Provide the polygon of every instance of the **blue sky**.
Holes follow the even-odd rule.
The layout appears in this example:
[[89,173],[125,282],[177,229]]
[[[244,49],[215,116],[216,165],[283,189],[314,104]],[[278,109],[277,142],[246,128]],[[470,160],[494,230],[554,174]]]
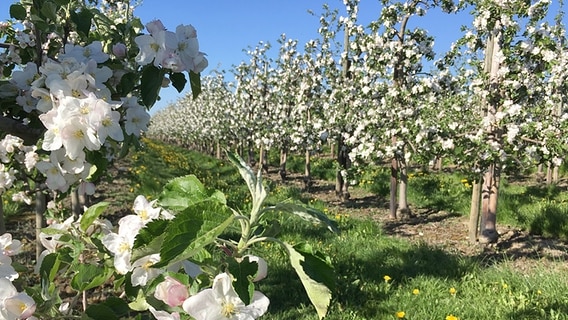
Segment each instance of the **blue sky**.
[[[142,5],[136,9],[135,13],[145,23],[159,18],[169,30],[174,30],[178,24],[192,24],[197,30],[201,50],[207,54],[209,65],[204,74],[214,69],[230,71],[232,65],[236,65],[247,58],[243,50],[257,45],[259,41],[269,42],[274,45],[272,51],[275,55],[278,51],[276,40],[284,33],[290,38],[299,40],[300,45],[318,36],[319,18],[324,3],[328,3],[331,8],[338,8],[343,14],[344,8],[341,0],[277,0],[216,0],[202,1],[180,0],[143,0]],[[461,36],[460,26],[471,24],[472,17],[466,12],[455,15],[448,15],[432,9],[425,17],[418,17],[411,19],[412,25],[419,25],[435,36],[435,52],[441,53],[449,49],[450,45]],[[378,0],[360,0],[359,22],[365,25],[378,17],[381,7]],[[157,102],[152,110],[157,110],[183,96],[173,89],[168,89],[161,92],[162,100]],[[0,21],[9,17],[8,9],[13,0],[0,0]],[[308,10],[312,10],[316,16],[308,14]],[[558,0],[552,0],[555,4]]]

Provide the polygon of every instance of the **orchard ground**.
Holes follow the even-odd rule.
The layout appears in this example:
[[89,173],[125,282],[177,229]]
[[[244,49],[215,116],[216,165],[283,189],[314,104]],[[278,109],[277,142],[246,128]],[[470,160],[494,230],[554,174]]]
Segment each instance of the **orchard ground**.
[[[359,316],[376,312],[385,308],[366,301],[349,301],[354,293],[366,292],[367,297],[388,297],[382,291],[383,274],[397,278],[396,272],[400,271],[400,277],[406,278],[404,286],[425,274],[433,274],[450,284],[460,275],[471,271],[466,265],[474,263],[481,268],[502,267],[522,275],[540,274],[544,270],[563,275],[568,269],[568,243],[558,238],[532,234],[521,227],[500,223],[497,228],[501,236],[496,244],[489,245],[471,244],[467,236],[468,215],[448,210],[430,208],[412,202],[413,216],[399,220],[388,220],[388,199],[361,187],[362,180],[350,189],[351,196],[348,202],[340,202],[335,194],[333,181],[320,178],[331,173],[319,173],[309,188],[304,187],[303,176],[296,170],[291,170],[286,181],[281,181],[277,168],[271,167],[265,179],[275,197],[298,200],[326,212],[330,217],[338,221],[347,237],[361,237],[364,244],[372,248],[375,242],[382,252],[392,252],[393,258],[378,257],[376,263],[370,261],[378,273],[370,283],[375,282],[373,290],[358,281],[369,276],[370,269],[358,265],[360,259],[355,252],[349,252],[355,262],[341,260],[346,253],[334,248],[332,243],[318,233],[325,232],[294,226],[289,229],[283,228],[283,232],[292,232],[300,230],[300,237],[311,239],[340,256],[333,258],[341,264],[337,268],[339,282],[345,285],[331,312],[341,310],[347,305],[360,303],[365,305],[363,311],[349,311]],[[147,144],[148,148],[116,163],[110,170],[110,179],[99,184],[93,201],[106,201],[111,203],[104,216],[114,221],[130,212],[133,200],[139,193],[154,199],[166,180],[176,175],[194,173],[208,186],[219,188],[240,188],[245,186],[224,173],[231,172],[230,164],[197,154],[187,155],[175,149],[153,142]],[[8,218],[8,229],[16,239],[22,239],[30,254],[20,256],[18,261],[29,267],[33,264],[33,251],[34,217],[30,212]],[[296,302],[305,303],[300,284],[298,297],[291,302],[277,301],[288,296],[277,292],[266,292],[276,306],[270,311],[278,315],[275,319],[287,319],[285,309],[296,307]],[[532,179],[511,183],[547,188]],[[247,199],[224,191],[234,202],[247,204]],[[105,290],[98,290],[92,297],[93,302],[104,298]],[[415,264],[394,267],[389,259],[401,259],[403,264]],[[559,194],[565,191],[564,181],[554,188]],[[369,222],[368,226],[358,227],[354,221]],[[355,275],[344,275],[344,270],[362,272]],[[273,276],[271,285],[277,285],[281,278]],[[420,290],[425,291],[428,282],[410,285],[422,286]],[[400,305],[400,301],[395,299],[384,305]],[[279,256],[270,256],[269,263],[280,260]],[[390,309],[385,313],[391,316],[398,310]],[[293,275],[284,274],[278,276],[285,278]],[[400,252],[391,248],[403,247]],[[459,197],[468,190],[460,190]],[[354,243],[350,244],[356,249],[359,244]],[[471,290],[483,290],[483,286]],[[318,171],[318,163],[313,168]],[[483,313],[477,319],[483,319]]]

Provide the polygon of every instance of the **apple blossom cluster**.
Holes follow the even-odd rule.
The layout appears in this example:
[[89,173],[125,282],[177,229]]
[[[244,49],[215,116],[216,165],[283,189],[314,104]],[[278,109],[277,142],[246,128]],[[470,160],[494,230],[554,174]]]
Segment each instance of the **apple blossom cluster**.
[[137,36],[135,41],[140,50],[136,58],[136,62],[143,66],[152,63],[157,67],[161,66],[176,72],[191,71],[195,73],[199,73],[207,67],[208,63],[204,53],[199,51],[199,47],[196,29],[191,25],[177,25],[175,33],[167,30],[159,19],[146,24],[146,27],[150,34]]
[[[181,269],[184,275],[195,278],[203,274],[200,266],[187,260],[164,267],[156,268],[152,266],[161,260],[159,253],[149,254],[132,262],[132,249],[136,238],[142,229],[149,223],[156,220],[170,220],[175,217],[167,211],[155,205],[157,200],[149,201],[141,195],[136,197],[132,209],[134,213],[123,217],[118,222],[118,230],[114,233],[112,223],[105,219],[95,219],[83,233],[91,238],[98,238],[112,256],[114,269],[118,275],[129,276],[132,286],[142,288],[151,285],[155,299],[167,305],[166,310],[161,306],[146,304],[145,309],[149,310],[157,319],[180,319],[179,311],[183,311],[198,320],[211,319],[212,316],[229,318],[233,317],[251,319],[255,319],[266,313],[269,303],[268,298],[259,292],[255,291],[250,302],[245,305],[233,287],[233,277],[225,271],[213,278],[212,287],[190,294],[195,288],[185,282],[180,281],[177,276]],[[81,225],[83,216],[76,220],[71,217],[62,222],[54,222],[40,234],[40,239],[45,248],[36,267],[38,273],[46,257],[67,247],[71,250],[74,245],[70,238],[82,239]],[[265,260],[256,256],[246,255],[241,258],[257,265],[257,272],[253,281],[259,281],[265,278],[267,273],[267,265]],[[4,235],[0,239],[0,247],[6,255],[17,253],[21,244]],[[12,269],[0,268],[4,273],[0,275],[10,280],[17,278],[17,273]],[[62,304],[58,311],[66,313],[70,311],[68,305]],[[83,260],[83,263],[100,263],[96,257],[94,261]],[[84,260],[89,255],[85,250],[88,246],[83,249]],[[160,275],[163,280],[156,284],[155,280]],[[5,265],[4,257],[1,265]]]
[[[17,176],[20,170],[28,173],[32,172],[39,159],[35,146],[25,146],[22,139],[18,137],[10,135],[6,135],[0,142],[0,195],[12,188],[18,179]],[[12,200],[29,204],[31,203],[31,198],[23,190],[12,194]],[[18,169],[15,168],[16,165]]]
[[[147,112],[134,98],[124,99],[120,102],[112,101],[111,92],[104,84],[113,77],[113,73],[109,67],[98,65],[107,61],[110,56],[103,52],[101,43],[96,41],[86,46],[69,44],[65,45],[65,53],[59,55],[58,61],[49,60],[39,67],[33,62],[28,63],[23,70],[13,72],[12,83],[20,93],[16,100],[28,114],[33,111],[40,113],[39,118],[46,129],[41,149],[51,152],[49,159],[43,159],[37,163],[38,170],[47,177],[47,186],[52,190],[67,191],[69,187],[79,181],[88,179],[92,165],[86,159],[86,152],[104,149],[109,158],[113,151],[124,138],[124,134],[139,136],[146,128],[149,118]],[[123,120],[118,108],[126,111]],[[124,120],[124,133],[120,122]]]
[[19,274],[12,266],[12,261],[11,257],[21,252],[22,248],[22,243],[18,240],[12,239],[11,233],[6,233],[0,236],[0,319],[36,319],[33,315],[36,308],[36,304],[32,297],[24,292],[19,292],[12,282],[18,278]]

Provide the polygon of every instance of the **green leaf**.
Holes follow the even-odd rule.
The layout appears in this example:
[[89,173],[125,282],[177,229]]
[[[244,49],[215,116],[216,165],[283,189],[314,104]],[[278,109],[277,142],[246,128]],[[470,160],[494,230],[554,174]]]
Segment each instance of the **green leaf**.
[[65,6],[71,1],[69,0],[53,0],[55,4],[56,3],[59,6]]
[[[86,312],[89,317],[95,319],[117,319],[120,317],[127,316],[130,311],[127,303],[123,300],[116,297],[110,296],[105,298],[105,300],[99,304],[91,305],[87,308]],[[107,313],[110,311],[111,313]],[[112,316],[108,315],[112,314]]]
[[47,18],[52,21],[56,21],[57,19],[57,12],[58,8],[57,4],[50,2],[45,2],[41,8],[41,13]]
[[192,71],[189,72],[191,91],[192,89],[192,97],[195,99],[201,92],[201,84],[200,73],[196,73]]
[[318,210],[300,205],[291,203],[279,203],[272,207],[266,209],[270,210],[293,214],[298,216],[307,221],[311,222],[315,224],[322,224],[326,226],[331,231],[335,233],[340,233],[336,222],[330,219],[322,212]]
[[[253,207],[250,215],[256,215],[260,210],[260,208],[268,195],[267,191],[262,183],[261,170],[258,171],[257,175],[255,175],[251,168],[247,165],[245,161],[236,153],[228,152],[227,155],[229,159],[237,168],[242,177],[245,181],[248,187],[252,197]],[[251,216],[251,224],[254,224],[257,217],[255,216]]]
[[136,261],[136,260],[145,256],[159,252],[163,244],[165,236],[165,231],[170,221],[162,220],[155,220],[148,223],[145,227],[141,229],[139,233],[136,237],[133,247],[131,261]]
[[179,73],[174,73],[170,74],[170,77],[169,77],[172,82],[173,87],[180,93],[181,93],[185,86],[187,82],[186,78],[184,73],[181,73],[177,72]]
[[169,220],[153,220],[148,223],[141,229],[136,237],[133,248],[137,248],[150,243],[157,237],[158,237],[164,233],[169,223]]
[[84,291],[100,286],[106,282],[113,274],[113,270],[109,268],[101,268],[100,266],[89,264],[79,264],[74,271],[76,272],[70,283],[72,288],[80,292]]
[[184,210],[190,206],[203,202],[212,201],[222,204],[226,204],[226,199],[223,193],[219,191],[209,192],[194,174],[176,178],[167,183],[162,192],[159,198],[159,202],[162,207],[174,210]]
[[81,230],[85,232],[88,228],[104,211],[108,206],[110,204],[107,202],[100,202],[96,204],[89,207],[85,212],[81,218],[80,222],[80,226]]
[[12,4],[10,7],[9,11],[10,13],[10,17],[19,20],[25,20],[26,18],[26,9],[20,4]]
[[190,258],[195,255],[200,253],[203,247],[213,243],[216,239],[234,220],[234,216],[231,216],[221,223],[210,229],[207,228],[208,224],[204,224],[202,219],[198,218],[192,210],[194,208],[189,208],[174,218],[166,231],[164,243],[160,251],[161,261],[153,266],[157,268],[164,266],[173,264]]
[[320,319],[324,318],[329,307],[332,296],[332,291],[335,286],[335,277],[333,268],[330,264],[329,259],[325,259],[320,253],[315,253],[309,245],[301,244],[295,246],[285,243],[284,244],[289,254],[290,262],[298,275],[306,291],[311,302],[315,307]]
[[144,67],[142,72],[141,83],[141,94],[143,103],[148,109],[152,107],[155,103],[158,98],[159,92],[160,91],[163,79],[163,74],[161,70],[153,65],[148,65]]
[[59,254],[55,253],[51,253],[45,256],[41,264],[40,269],[40,275],[43,281],[50,283],[52,283],[57,275],[57,273],[60,267],[61,263],[60,259]]
[[126,96],[126,94],[133,91],[136,85],[137,75],[131,72],[125,74],[121,77],[120,82],[117,86],[117,92],[122,96]]
[[249,257],[245,257],[241,262],[238,262],[234,259],[230,259],[228,262],[228,268],[230,273],[234,278],[233,287],[238,295],[245,305],[248,305],[252,299],[254,292],[254,284],[252,280],[255,276],[258,271],[258,263],[249,261]]
[[115,320],[119,320],[119,317],[115,314],[113,309],[103,304],[97,304],[93,305],[90,305],[85,311],[86,315],[91,319],[98,319]]
[[89,10],[85,9],[82,10],[78,12],[71,12],[71,20],[76,24],[78,33],[86,37],[88,37],[91,28],[91,24],[93,16],[93,15]]
[[129,308],[136,311],[143,311],[148,310],[148,309],[150,305],[147,303],[146,298],[144,292],[140,288],[137,295],[135,300],[128,304]]

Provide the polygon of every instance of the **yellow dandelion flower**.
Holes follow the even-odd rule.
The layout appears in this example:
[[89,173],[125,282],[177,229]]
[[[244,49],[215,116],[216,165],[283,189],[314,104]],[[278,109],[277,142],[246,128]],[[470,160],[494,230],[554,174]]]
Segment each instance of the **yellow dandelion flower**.
[[386,274],[383,278],[385,282],[389,282],[392,278],[389,276],[387,275]]
[[451,315],[446,316],[446,318],[444,319],[449,320],[459,320],[459,318],[455,316],[450,314]]
[[414,295],[418,295],[420,292],[420,290],[416,288],[415,289],[414,288],[412,292]]
[[397,313],[395,314],[398,319],[404,319],[405,317],[405,312],[403,311],[397,311],[399,312],[395,312]]
[[453,295],[455,295],[457,291],[454,287],[452,287],[449,289],[449,293]]

